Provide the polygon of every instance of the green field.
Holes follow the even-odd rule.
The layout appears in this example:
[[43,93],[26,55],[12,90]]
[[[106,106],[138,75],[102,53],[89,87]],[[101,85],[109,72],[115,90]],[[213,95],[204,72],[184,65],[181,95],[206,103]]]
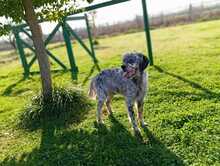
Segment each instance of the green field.
[[[149,128],[141,131],[145,142],[140,142],[134,135],[128,120],[123,98],[117,97],[113,100],[114,118],[110,118],[104,113],[105,127],[99,129],[94,125],[95,117],[95,102],[93,108],[80,123],[62,127],[55,124],[46,125],[38,130],[30,131],[25,131],[17,127],[18,117],[32,96],[38,93],[40,89],[40,76],[36,74],[27,80],[22,79],[22,69],[19,61],[14,61],[7,64],[0,64],[0,165],[90,165],[139,165],[199,165],[220,165],[220,42],[220,20],[208,22],[153,30],[152,35],[155,58],[155,66],[148,67],[150,84],[148,96],[145,101],[145,110],[144,115]],[[125,52],[136,50],[142,52],[146,51],[144,31],[137,33],[129,34],[99,39],[100,45],[96,51],[102,69],[116,67],[121,64],[121,55]],[[74,44],[76,59],[79,69],[79,79],[78,84],[71,81],[69,72],[53,72],[53,83],[57,86],[71,87],[76,86],[87,91],[91,71],[93,64],[84,51],[78,45]],[[67,63],[66,51],[63,46],[52,51]],[[55,69],[59,67],[53,63],[51,68]],[[33,70],[37,72],[37,64]],[[91,75],[97,74],[96,69]]]

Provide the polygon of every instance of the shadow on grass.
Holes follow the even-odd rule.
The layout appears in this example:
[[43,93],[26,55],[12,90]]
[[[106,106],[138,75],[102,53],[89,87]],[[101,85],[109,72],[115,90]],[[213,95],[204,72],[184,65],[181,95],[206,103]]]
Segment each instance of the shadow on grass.
[[98,46],[100,45],[94,47],[96,48],[94,49],[99,50],[104,50],[110,48],[107,46]]
[[100,73],[101,69],[100,66],[98,64],[94,64],[90,70],[90,71],[83,81],[82,84],[83,86],[87,83],[94,72],[96,68]]
[[[187,79],[183,77],[173,73],[171,73],[167,71],[166,71],[160,67],[155,65],[154,67],[158,72],[166,74],[182,81],[188,84],[193,88],[197,89],[203,92],[202,94],[198,94],[202,97],[208,99],[215,98],[219,99],[220,98],[220,94],[213,92],[209,89],[205,87],[204,87],[197,83],[193,81]],[[183,92],[176,95],[186,95],[184,96],[188,95],[187,92]],[[193,95],[191,94],[189,93],[189,95]]]
[[[13,83],[5,88],[4,92],[0,95],[2,96],[10,96],[13,92],[13,90],[15,87],[23,82],[28,79],[31,79],[31,77],[27,77],[29,78],[23,78],[19,80],[14,83]],[[96,65],[93,65],[91,69],[90,70],[90,71],[84,80],[82,84],[83,85],[85,85],[87,83],[94,72],[96,68],[99,71],[101,71],[101,69],[99,65],[98,64],[94,64]],[[51,73],[55,75],[52,76],[55,78],[64,74],[70,71],[70,69],[65,70],[61,69],[55,69],[57,70],[52,70]],[[25,92],[26,91],[30,89],[27,88],[25,89],[20,89],[20,90],[15,92],[15,95],[18,95]],[[35,75],[39,75],[40,73],[40,71],[34,71],[30,72],[30,75],[34,76]],[[0,80],[2,77],[2,79],[4,78],[8,78],[8,76],[0,76]]]
[[[52,72],[50,73],[55,74],[62,74],[66,73],[70,71],[70,69],[65,69],[67,70],[63,69],[54,69],[50,71]],[[29,75],[40,75],[40,71],[33,71],[29,73],[31,74]]]
[[149,138],[147,143],[140,142],[119,122],[113,117],[110,118],[111,124],[110,128],[95,125],[95,129],[91,131],[81,130],[83,129],[73,130],[60,130],[59,126],[52,124],[47,124],[43,126],[40,146],[32,150],[32,152],[22,154],[20,158],[9,157],[3,160],[0,164],[5,166],[12,165],[66,165],[64,166],[73,165],[93,165],[97,166],[110,165],[121,165],[119,166],[128,165],[137,166],[144,165],[184,165],[183,161],[174,153],[172,152],[156,138],[150,130],[146,129],[144,130]]
[[[19,80],[14,83],[13,83],[7,87],[5,89],[3,93],[2,92],[2,96],[9,96],[13,93],[13,89],[18,85],[26,80],[27,79],[23,78]],[[21,93],[25,92],[21,90]],[[17,94],[19,94],[18,92]]]
[[[28,88],[24,88],[17,91],[14,91],[14,88],[25,81],[25,80],[29,80],[33,79],[32,77],[24,78],[24,77],[14,83],[11,84],[7,86],[1,95],[2,96],[11,96],[13,92],[15,96],[25,92],[29,90]],[[66,70],[59,69],[55,70],[52,70],[51,73],[56,75],[54,76],[56,77],[62,75],[68,72],[70,70]],[[31,74],[29,75],[38,75],[41,73],[38,71],[34,71],[29,73]],[[8,78],[8,77],[9,76],[5,77]],[[1,80],[1,76],[0,78]]]
[[4,75],[0,76],[0,78],[1,80],[9,77],[5,75]]

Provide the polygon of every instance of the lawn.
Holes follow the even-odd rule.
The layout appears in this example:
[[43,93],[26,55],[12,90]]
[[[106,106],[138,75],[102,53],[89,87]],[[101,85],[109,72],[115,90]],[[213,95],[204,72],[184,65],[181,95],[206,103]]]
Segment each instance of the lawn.
[[[175,165],[220,165],[220,68],[220,21],[207,22],[153,30],[152,35],[155,59],[155,65],[148,68],[150,85],[148,97],[145,99],[144,114],[146,121],[149,125],[147,129],[140,130],[144,141],[138,140],[133,133],[125,109],[123,98],[118,96],[113,100],[114,117],[110,118],[104,113],[105,126],[98,128],[95,124],[95,102],[92,110],[78,123],[71,123],[67,126],[58,125],[58,123],[47,123],[42,127],[33,131],[27,131],[17,127],[19,114],[24,110],[24,106],[29,103],[31,97],[40,91],[40,82],[39,75],[35,74],[25,81],[22,77],[22,69],[19,61],[14,61],[7,64],[0,64],[0,165],[101,165],[164,165],[168,166]],[[99,40],[100,46],[95,50],[102,69],[116,67],[121,64],[121,55],[125,52],[135,50],[143,52],[146,50],[144,32],[135,33],[103,38]],[[88,55],[80,48],[78,44],[74,44],[76,59],[79,69],[79,78],[78,83],[71,81],[70,72],[53,72],[53,83],[57,86],[82,88],[86,92],[88,88],[89,78],[97,73]],[[58,55],[67,64],[66,50],[63,46],[52,50],[54,54]],[[58,69],[57,65],[52,62],[52,69]],[[36,63],[33,70],[37,70]]]

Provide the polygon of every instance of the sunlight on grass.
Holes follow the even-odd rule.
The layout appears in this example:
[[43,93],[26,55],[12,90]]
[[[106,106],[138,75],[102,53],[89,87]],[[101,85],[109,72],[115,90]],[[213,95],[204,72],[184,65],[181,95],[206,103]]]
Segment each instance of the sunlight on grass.
[[[67,127],[61,127],[55,123],[48,123],[33,132],[25,131],[17,128],[19,115],[24,111],[24,107],[33,95],[38,94],[40,89],[40,79],[38,74],[33,75],[27,80],[22,79],[22,69],[20,63],[16,61],[0,66],[0,142],[0,165],[45,165],[167,165],[218,165],[220,161],[219,155],[220,143],[219,136],[220,130],[219,126],[220,122],[220,81],[219,77],[220,73],[219,63],[220,59],[220,21],[212,21],[208,22],[153,30],[152,35],[155,58],[155,66],[148,67],[150,84],[148,96],[145,100],[145,109],[144,116],[150,127],[141,131],[145,142],[138,141],[134,136],[128,120],[123,98],[118,96],[113,100],[114,116],[110,118],[104,109],[104,116],[105,126],[97,127],[95,123],[95,102],[93,106],[93,110],[87,113],[86,118],[77,124],[72,123]],[[146,52],[144,31],[139,33],[127,34],[99,39],[100,46],[95,50],[102,69],[121,66],[122,53],[134,50]],[[99,72],[93,66],[91,59],[78,44],[73,44],[77,64],[79,68],[79,77],[78,84],[71,81],[70,72],[52,72],[53,81],[56,86],[69,87],[81,87],[86,93],[90,78]],[[64,46],[51,50],[56,56],[63,60],[65,64],[69,65]],[[52,69],[60,68],[52,62]],[[39,70],[36,63],[32,70]]]

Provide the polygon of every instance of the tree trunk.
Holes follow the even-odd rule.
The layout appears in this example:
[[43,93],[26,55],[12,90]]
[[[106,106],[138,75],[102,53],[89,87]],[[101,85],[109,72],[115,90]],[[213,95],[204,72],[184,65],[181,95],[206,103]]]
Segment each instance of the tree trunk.
[[37,57],[40,70],[42,85],[42,89],[44,98],[47,98],[51,96],[52,94],[52,83],[50,71],[50,66],[48,57],[46,53],[45,46],[43,41],[43,37],[41,28],[39,24],[38,25],[37,17],[34,10],[32,0],[22,0],[22,2],[25,12],[25,16],[27,23],[29,26],[32,33],[33,44],[35,48],[36,55]]

